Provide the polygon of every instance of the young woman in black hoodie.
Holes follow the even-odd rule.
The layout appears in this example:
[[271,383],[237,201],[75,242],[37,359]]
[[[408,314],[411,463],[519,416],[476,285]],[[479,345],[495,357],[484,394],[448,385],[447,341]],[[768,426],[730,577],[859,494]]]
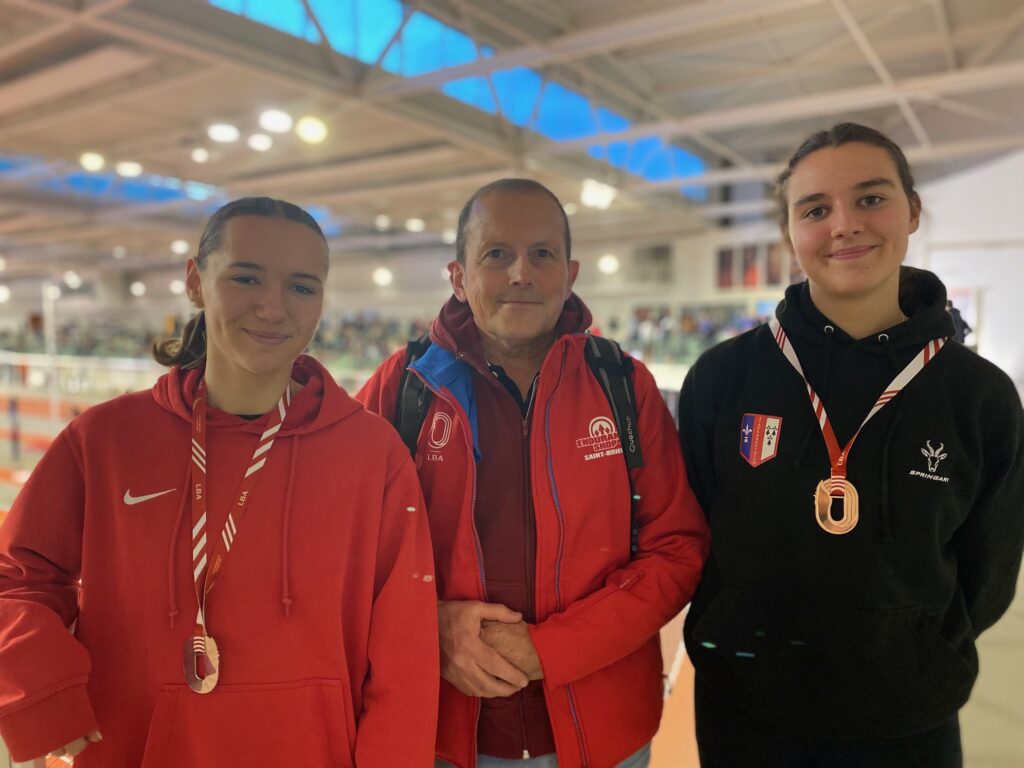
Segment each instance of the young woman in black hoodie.
[[943,284],[930,272],[902,267],[910,235],[918,228],[921,206],[905,156],[896,144],[873,129],[849,123],[815,134],[802,144],[779,179],[784,238],[809,279],[788,289],[772,322],[707,351],[689,372],[680,395],[680,434],[689,476],[712,526],[712,552],[685,624],[686,645],[696,669],[696,721],[702,768],[910,768],[958,768],[962,763],[958,716],[978,673],[975,639],[1002,615],[1012,598],[1024,544],[1024,416],[1014,384],[1001,370],[949,338],[954,334]]

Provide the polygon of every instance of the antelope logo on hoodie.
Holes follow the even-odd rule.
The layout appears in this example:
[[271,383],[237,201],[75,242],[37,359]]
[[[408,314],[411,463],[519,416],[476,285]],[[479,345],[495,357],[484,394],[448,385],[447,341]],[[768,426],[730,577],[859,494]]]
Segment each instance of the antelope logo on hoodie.
[[950,482],[950,477],[942,476],[936,474],[940,462],[949,456],[944,451],[944,443],[940,443],[937,448],[933,447],[930,440],[926,440],[925,447],[921,448],[921,453],[925,458],[928,464],[928,472],[923,472],[916,470],[912,470],[908,473],[912,476],[928,479],[933,481],[946,483]]

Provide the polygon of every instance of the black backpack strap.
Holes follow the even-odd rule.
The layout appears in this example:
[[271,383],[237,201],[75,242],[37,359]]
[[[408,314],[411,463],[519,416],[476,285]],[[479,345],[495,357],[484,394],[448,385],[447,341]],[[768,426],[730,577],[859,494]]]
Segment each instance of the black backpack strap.
[[419,435],[433,394],[418,376],[409,372],[408,366],[424,355],[431,345],[429,334],[425,334],[419,338],[408,342],[406,348],[406,359],[399,388],[395,414],[394,425],[413,458],[415,458]]
[[630,550],[633,555],[637,552],[639,532],[637,521],[637,508],[639,499],[635,492],[631,470],[644,466],[641,448],[635,394],[632,377],[634,367],[631,359],[625,356],[616,342],[605,338],[591,335],[588,339],[585,349],[587,363],[608,399],[618,431],[630,486],[631,519],[630,524]]

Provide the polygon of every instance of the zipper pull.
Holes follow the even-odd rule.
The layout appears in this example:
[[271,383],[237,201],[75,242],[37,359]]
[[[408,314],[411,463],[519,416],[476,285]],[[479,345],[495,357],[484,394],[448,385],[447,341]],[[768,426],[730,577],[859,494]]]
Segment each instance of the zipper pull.
[[523,752],[522,759],[526,760],[531,758],[531,756],[528,750],[524,749]]

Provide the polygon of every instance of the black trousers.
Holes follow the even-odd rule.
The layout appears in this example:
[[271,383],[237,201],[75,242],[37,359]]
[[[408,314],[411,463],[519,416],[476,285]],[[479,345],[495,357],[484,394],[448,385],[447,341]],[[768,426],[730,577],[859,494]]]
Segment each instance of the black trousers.
[[794,738],[758,723],[747,713],[730,702],[707,690],[698,678],[695,684],[696,731],[701,768],[963,768],[963,763],[958,716],[954,715],[946,722],[930,730],[905,737],[853,742],[809,742]]

